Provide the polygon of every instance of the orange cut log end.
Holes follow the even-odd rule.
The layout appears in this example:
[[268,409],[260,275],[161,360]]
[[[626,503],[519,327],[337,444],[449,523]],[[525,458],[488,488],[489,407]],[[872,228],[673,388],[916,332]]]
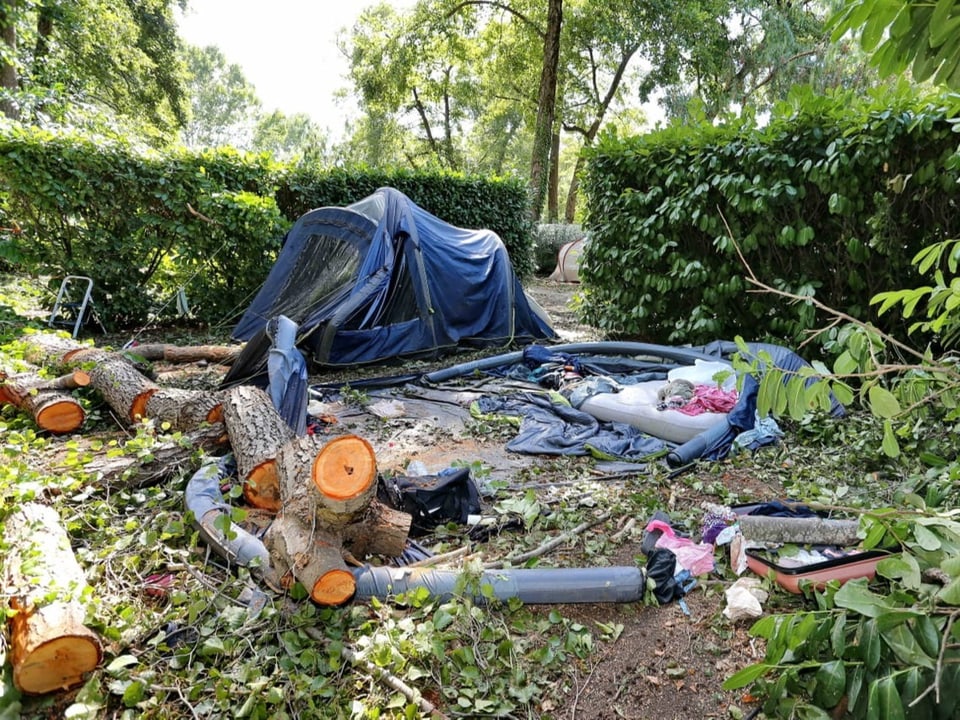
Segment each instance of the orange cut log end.
[[14,683],[23,692],[36,695],[67,689],[80,684],[86,679],[86,675],[96,669],[102,658],[102,649],[94,638],[83,636],[61,636],[44,643],[30,651],[14,668]]
[[222,404],[218,404],[208,412],[206,419],[208,423],[213,424],[223,422],[224,414]]
[[243,487],[243,495],[249,505],[273,512],[279,512],[281,505],[280,490],[275,461],[270,459],[253,468],[245,479]]
[[325,606],[334,606],[343,604],[352,598],[356,590],[356,582],[354,576],[349,570],[335,569],[327,572],[316,581],[311,592],[311,598],[317,604]]
[[314,460],[312,472],[313,480],[320,493],[336,500],[348,500],[358,496],[367,491],[376,480],[377,473],[375,452],[369,442],[359,436],[347,435],[335,439],[326,444]]
[[130,410],[130,421],[135,424],[147,416],[146,409],[148,400],[156,392],[158,388],[151,388],[137,395],[132,404]]
[[39,427],[53,433],[69,433],[79,429],[86,417],[82,406],[75,402],[64,401],[51,404],[45,407],[37,414],[36,421]]

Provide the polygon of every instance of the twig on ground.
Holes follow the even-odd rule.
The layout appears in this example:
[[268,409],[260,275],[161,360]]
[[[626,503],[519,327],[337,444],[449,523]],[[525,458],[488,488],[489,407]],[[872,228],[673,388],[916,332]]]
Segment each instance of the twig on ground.
[[452,560],[468,555],[471,551],[472,547],[468,545],[448,552],[436,555],[420,560],[406,564],[404,567],[424,567],[436,565],[447,561]]
[[[447,717],[429,701],[422,697],[421,693],[408,685],[401,679],[387,670],[361,657],[349,646],[342,645],[342,654],[351,664],[360,666],[373,675],[390,688],[402,694],[412,703],[416,703],[424,713],[438,719]],[[309,637],[322,643],[326,643],[327,639],[320,630],[312,627],[305,627],[304,631]]]
[[589,529],[608,520],[611,516],[610,511],[601,515],[557,536],[528,552],[510,556],[502,560],[483,564],[485,569],[502,569],[506,563],[514,564],[521,563],[533,558],[540,557],[556,547]]

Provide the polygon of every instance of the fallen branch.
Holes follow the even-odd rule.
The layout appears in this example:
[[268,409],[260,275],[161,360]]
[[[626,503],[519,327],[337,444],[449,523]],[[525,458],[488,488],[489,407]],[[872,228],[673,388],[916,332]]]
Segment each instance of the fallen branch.
[[[409,702],[417,704],[422,712],[438,719],[446,717],[435,705],[423,697],[421,693],[408,685],[401,679],[387,670],[359,656],[353,649],[346,645],[341,645],[342,656],[352,664],[360,666],[377,678],[390,688],[404,695]],[[322,643],[326,643],[327,639],[319,629],[308,626],[302,629],[309,637]]]
[[531,551],[510,556],[502,560],[484,564],[484,569],[502,569],[507,562],[513,565],[544,555],[554,548],[573,538],[587,530],[608,520],[611,516],[611,512],[607,512],[555,537]]

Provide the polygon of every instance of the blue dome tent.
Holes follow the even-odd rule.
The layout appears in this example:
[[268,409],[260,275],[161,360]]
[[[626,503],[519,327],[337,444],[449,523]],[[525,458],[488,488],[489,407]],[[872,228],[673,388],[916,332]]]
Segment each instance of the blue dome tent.
[[233,338],[248,343],[223,383],[226,387],[262,378],[270,343],[264,331],[269,320],[282,314],[299,325],[297,345],[313,367],[351,366],[412,357],[435,357],[460,347],[503,347],[556,338],[544,312],[525,294],[502,241],[493,231],[460,229],[440,220],[395,189],[383,187],[370,196],[345,208],[329,207],[312,210],[301,217],[289,231],[281,251],[262,288],[233,331]]

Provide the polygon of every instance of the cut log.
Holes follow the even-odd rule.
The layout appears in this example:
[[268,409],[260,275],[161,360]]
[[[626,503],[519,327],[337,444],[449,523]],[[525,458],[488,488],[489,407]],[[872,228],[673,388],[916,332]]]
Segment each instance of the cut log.
[[145,416],[162,423],[168,423],[172,430],[179,431],[194,429],[205,423],[210,424],[221,422],[223,418],[222,399],[220,393],[194,391],[172,388],[162,388],[151,394],[147,399],[145,406]]
[[26,361],[34,365],[46,368],[52,368],[58,372],[69,369],[68,364],[70,356],[78,351],[90,348],[90,346],[82,344],[65,334],[51,333],[36,333],[23,336],[20,340],[24,349],[23,356]]
[[178,475],[195,462],[195,457],[198,451],[210,452],[225,447],[229,441],[224,424],[219,423],[184,433],[178,440],[165,441],[150,449],[146,459],[135,453],[116,456],[101,455],[84,466],[84,471],[98,478],[99,484],[113,484],[125,488],[141,488],[151,486]]
[[836,520],[817,517],[801,518],[763,516],[757,515],[744,515],[739,517],[738,522],[744,539],[762,542],[781,542],[800,544],[853,545],[859,542],[858,534],[859,524],[858,520]]
[[308,528],[318,523],[325,527],[341,527],[353,521],[369,504],[376,490],[376,458],[371,445],[364,439],[354,435],[344,435],[328,442],[318,436],[296,438],[284,445],[277,454],[276,467],[280,493],[284,513],[295,517]]
[[63,389],[77,386],[84,382],[89,383],[89,376],[81,371],[53,380],[45,379],[33,374],[22,374],[5,377],[0,389],[0,403],[12,404],[30,414],[39,428],[57,434],[61,434],[73,432],[80,428],[85,418],[85,412],[81,404]]
[[223,402],[223,415],[237,463],[239,478],[243,486],[243,494],[249,505],[276,512],[282,507],[275,460],[280,449],[294,437],[294,433],[274,408],[268,395],[257,387],[240,385],[230,389]]
[[303,525],[297,518],[280,513],[270,526],[264,538],[264,543],[269,550],[282,587],[289,590],[295,580],[301,582],[315,603],[326,606],[340,605],[351,599],[356,589],[355,579],[343,560],[339,538]]
[[392,558],[398,557],[404,552],[412,521],[412,515],[394,509],[374,499],[358,519],[343,528],[341,533],[345,550],[360,559],[371,555],[380,555]]
[[41,694],[73,687],[83,682],[86,675],[96,668],[102,660],[102,647],[98,636],[83,624],[85,609],[78,599],[88,583],[71,549],[68,537],[55,510],[37,503],[27,503],[7,519],[4,530],[5,544],[9,548],[3,580],[3,594],[10,598],[10,637],[13,680],[17,688],[24,693]]
[[124,423],[134,425],[147,417],[146,407],[148,399],[161,388],[140,372],[124,356],[93,348],[84,348],[71,353],[65,358],[65,362],[74,366],[81,365],[88,370],[91,380],[91,386],[99,392],[108,404]]
[[168,344],[144,344],[131,347],[127,352],[139,356],[148,361],[162,361],[175,364],[199,362],[204,361],[219,364],[232,364],[243,349],[243,345],[233,346],[179,346]]

